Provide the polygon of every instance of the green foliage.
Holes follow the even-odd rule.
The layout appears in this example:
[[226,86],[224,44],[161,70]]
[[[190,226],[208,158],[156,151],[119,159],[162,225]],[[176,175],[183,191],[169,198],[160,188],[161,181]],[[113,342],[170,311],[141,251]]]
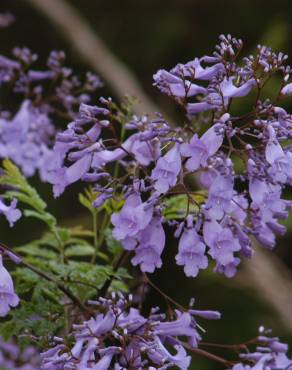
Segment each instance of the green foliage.
[[[38,337],[47,337],[64,331],[71,321],[67,315],[80,309],[76,302],[81,302],[80,306],[90,299],[95,299],[106,282],[110,280],[112,290],[128,291],[127,282],[131,277],[125,268],[113,269],[112,262],[122,251],[121,245],[112,238],[112,231],[109,227],[110,215],[114,211],[119,210],[124,201],[120,200],[107,202],[100,210],[91,206],[97,194],[90,189],[79,195],[80,202],[90,213],[93,219],[93,231],[84,229],[80,226],[70,227],[60,227],[55,217],[48,212],[46,204],[13,163],[8,160],[3,160],[4,174],[0,179],[0,184],[7,186],[9,190],[3,196],[9,199],[17,199],[24,208],[24,216],[36,218],[44,223],[47,227],[45,232],[37,239],[13,248],[14,251],[23,257],[24,263],[19,265],[12,273],[17,294],[22,298],[19,306],[11,311],[7,319],[0,323],[0,335],[7,338],[25,333]],[[103,248],[104,252],[99,249]]]
[[65,265],[55,264],[57,263],[51,264],[59,278],[66,286],[70,287],[71,291],[79,297],[83,301],[96,298],[99,291],[108,279],[113,278],[113,286],[117,284],[121,286],[123,291],[127,291],[127,287],[123,280],[126,279],[131,279],[131,277],[124,268],[118,269],[118,271],[114,273],[112,266],[108,265],[103,266],[99,265],[93,265],[87,262],[81,262],[71,261]]
[[24,332],[37,336],[46,336],[55,334],[64,327],[64,296],[57,288],[55,284],[42,279],[35,273],[26,268],[18,267],[13,274],[15,281],[16,291],[19,295],[24,296],[27,300],[22,300],[19,306],[11,311],[8,320],[0,324],[0,335],[7,339],[14,335],[16,336]]
[[13,336],[17,336],[24,332],[39,336],[48,337],[46,336],[56,334],[64,325],[64,310],[61,305],[46,299],[39,295],[38,298],[29,302],[22,301],[21,306],[18,308],[11,311],[9,320],[0,324],[0,334],[4,339],[8,339]]
[[115,256],[121,253],[122,251],[122,247],[120,243],[120,242],[113,238],[112,231],[112,229],[108,227],[103,231],[104,233],[105,238],[108,251],[114,256]]

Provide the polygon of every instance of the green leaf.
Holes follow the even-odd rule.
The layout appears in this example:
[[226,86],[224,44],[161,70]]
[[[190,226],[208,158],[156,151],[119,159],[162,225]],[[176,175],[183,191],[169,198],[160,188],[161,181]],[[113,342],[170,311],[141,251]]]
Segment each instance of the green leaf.
[[38,213],[37,211],[31,210],[24,210],[24,215],[27,217],[31,217],[39,219],[46,223],[47,225],[54,226],[56,222],[55,217],[48,213]]
[[54,251],[46,248],[41,247],[41,245],[37,243],[28,243],[28,244],[14,248],[18,253],[24,254],[28,256],[32,256],[41,258],[46,259],[56,260],[58,258],[58,254]]
[[104,230],[105,237],[107,248],[111,254],[112,254],[115,256],[119,254],[120,254],[123,249],[120,243],[120,242],[113,238],[112,232],[112,228],[108,228]]
[[74,245],[67,248],[66,248],[65,252],[65,256],[67,257],[86,256],[91,256],[94,254],[95,250],[93,246],[89,245]]
[[93,237],[94,235],[93,231],[91,230],[84,229],[82,226],[74,226],[76,227],[68,228],[68,229],[70,233],[72,236],[83,237]]

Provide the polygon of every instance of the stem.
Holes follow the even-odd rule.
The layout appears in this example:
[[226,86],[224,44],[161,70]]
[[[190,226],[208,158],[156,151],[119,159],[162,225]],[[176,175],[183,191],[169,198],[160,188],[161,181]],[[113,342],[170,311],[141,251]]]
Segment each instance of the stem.
[[50,227],[50,228],[56,239],[58,244],[59,244],[59,248],[61,257],[61,261],[64,265],[65,259],[65,254],[64,245],[59,235],[58,230],[56,226],[55,226]]
[[94,241],[94,246],[96,250],[98,248],[98,244],[97,227],[97,212],[95,211],[93,211],[93,225]]
[[221,363],[225,365],[230,366],[234,365],[234,363],[221,357],[199,348],[192,348],[188,343],[182,342],[181,342],[184,347],[188,350],[199,355],[207,358],[214,361]]
[[150,280],[146,274],[145,272],[143,275],[145,279],[146,282],[150,285],[161,295],[168,301],[172,303],[183,311],[187,311],[184,307],[169,296],[165,293],[155,284]]
[[95,216],[95,220],[93,217],[93,223],[94,223],[93,227],[94,237],[94,242],[95,252],[93,256],[92,255],[91,263],[94,264],[96,260],[98,252],[98,251],[104,240],[105,236],[104,232],[103,232],[107,226],[108,223],[110,219],[109,218],[107,214],[104,217],[102,223],[100,227],[99,238],[97,236],[98,231],[97,230],[97,213]]
[[259,343],[260,343],[258,336],[245,342],[237,344],[221,344],[209,342],[200,342],[200,346],[213,347],[218,348],[231,349],[237,351],[235,350],[242,349],[246,349],[248,345]]
[[113,275],[107,280],[106,281],[101,289],[100,288],[99,295],[103,297],[106,295],[106,294],[114,278],[114,274],[124,262],[128,256],[129,254],[129,252],[127,251],[123,251],[119,258],[115,264],[113,268]]

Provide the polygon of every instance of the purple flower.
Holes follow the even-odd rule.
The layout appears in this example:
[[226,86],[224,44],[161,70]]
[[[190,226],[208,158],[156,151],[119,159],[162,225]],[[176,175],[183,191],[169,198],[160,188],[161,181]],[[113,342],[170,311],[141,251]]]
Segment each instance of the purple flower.
[[292,83],[288,83],[288,84],[284,86],[281,90],[281,95],[290,95],[292,92]]
[[274,180],[278,181],[280,183],[286,183],[288,178],[291,184],[292,176],[292,163],[291,161],[292,157],[292,153],[288,152],[286,154],[277,139],[275,131],[272,126],[268,126],[269,134],[269,139],[266,147],[265,154],[267,162],[271,165],[270,173]]
[[149,351],[149,356],[154,363],[159,364],[157,365],[162,364],[166,362],[168,363],[168,367],[172,366],[176,366],[180,369],[182,370],[186,370],[188,369],[191,362],[191,357],[186,355],[188,354],[186,352],[182,345],[174,345],[174,349],[178,352],[174,355],[172,355],[166,348],[161,341],[159,337],[156,337],[153,346],[155,346],[155,351]]
[[135,250],[135,255],[131,260],[134,266],[135,265],[139,264],[142,271],[151,273],[154,272],[155,268],[160,268],[162,264],[161,255],[165,245],[165,235],[160,216],[155,216],[149,224],[141,233],[138,237],[139,242],[139,246]]
[[5,341],[0,337],[0,365],[3,369],[16,370],[40,370],[40,357],[38,352],[36,348],[31,346],[25,347],[24,349],[17,345],[13,340]]
[[233,261],[225,265],[219,264],[217,264],[214,270],[216,272],[223,273],[226,277],[230,278],[234,277],[237,271],[237,267],[240,263],[240,259],[236,257],[235,257]]
[[256,351],[247,353],[239,354],[242,361],[247,361],[249,365],[245,365],[242,363],[233,366],[232,370],[269,370],[290,369],[292,365],[292,360],[288,358],[286,354],[289,347],[286,344],[279,342],[279,338],[275,337],[271,337],[263,335],[262,331],[265,329],[261,327],[259,331],[260,331],[260,335],[258,336],[258,340],[261,344],[256,347]]
[[[206,94],[207,90],[205,87],[198,85],[193,82],[194,79],[210,81],[213,78],[217,76],[224,68],[223,63],[217,63],[210,67],[203,68],[200,62],[209,61],[211,60],[207,56],[200,59],[197,58],[185,64],[179,64],[169,72],[165,70],[159,70],[153,77],[155,82],[154,84],[165,94],[178,98],[182,98],[191,97],[198,94]],[[212,60],[212,62],[216,61],[218,60]]]
[[15,164],[21,168],[25,176],[32,176],[41,167],[43,152],[43,147],[49,144],[54,134],[54,128],[48,116],[38,108],[33,107],[32,103],[28,100],[24,100],[18,112],[11,121],[0,119],[0,157],[4,158],[8,158],[15,162]]
[[227,108],[227,106],[231,98],[235,98],[247,96],[251,90],[256,83],[255,79],[251,79],[239,86],[235,86],[233,82],[234,77],[225,78],[225,77],[223,81],[217,85],[215,90],[211,88],[209,93],[205,97],[205,101],[197,103],[188,103],[187,108],[188,116],[192,117],[198,113],[214,109],[222,110]]
[[14,287],[12,279],[9,273],[5,268],[3,265],[2,256],[0,253],[0,317],[3,317],[7,315],[11,308],[9,307],[16,307],[19,303],[19,297],[15,294],[14,289]]
[[140,196],[137,194],[131,194],[127,199],[120,213],[114,213],[111,218],[111,221],[114,226],[113,235],[117,240],[123,240],[130,237],[131,238],[135,237],[139,232],[145,229],[150,222],[152,218],[153,211],[153,207],[142,202]]
[[153,169],[151,177],[155,182],[153,187],[160,193],[166,193],[169,189],[175,185],[177,181],[177,177],[181,169],[181,159],[179,149],[179,145],[175,144],[173,148],[168,151],[163,157],[159,158],[154,169]]
[[51,183],[54,184],[54,193],[55,197],[59,196],[65,189],[69,185],[77,181],[85,175],[89,171],[92,159],[91,154],[87,154],[79,159],[75,163],[68,167],[64,167],[60,168],[52,173],[48,178]]
[[200,166],[205,167],[207,163],[208,158],[217,152],[217,151],[221,146],[223,142],[223,137],[222,133],[217,132],[219,128],[219,125],[214,125],[203,134],[199,139],[197,133],[193,136],[189,144],[182,144],[180,149],[182,155],[186,157],[190,157],[186,163],[186,168],[190,171],[196,171]]
[[186,97],[190,97],[202,93],[206,93],[206,88],[203,87],[190,82],[191,81],[184,80],[180,77],[176,75],[165,70],[160,70],[153,76],[155,83],[162,92],[175,97],[181,98]]
[[201,239],[197,233],[194,228],[185,228],[185,229],[180,239],[178,250],[178,254],[176,256],[176,261],[178,265],[183,265],[186,276],[191,277],[196,277],[200,269],[205,269],[208,265],[208,260],[205,254],[206,247],[204,243],[202,243]]
[[193,319],[190,313],[185,312],[180,314],[178,318],[174,321],[168,322],[163,322],[157,325],[155,329],[155,334],[162,336],[184,336],[188,337],[188,341],[192,347],[196,347],[200,336],[195,328],[195,324]]
[[[199,59],[200,58],[195,58],[194,60],[189,62],[184,65],[179,65],[173,69],[177,70],[177,69],[181,70],[183,69],[185,75],[196,79],[201,80],[209,81],[218,76],[224,69],[224,65],[220,62],[219,62],[217,58],[213,58],[206,56]],[[201,62],[214,63],[216,63],[209,67],[202,67]]]
[[21,217],[21,212],[20,210],[16,208],[17,204],[17,200],[15,199],[12,200],[10,204],[11,205],[7,205],[0,199],[0,214],[3,214],[6,218],[9,223],[10,227],[12,227],[17,220]]
[[225,212],[231,211],[234,206],[231,202],[234,194],[233,183],[233,179],[228,176],[222,176],[218,175],[214,180],[211,185],[209,189],[209,193],[207,203],[206,201],[206,206],[205,210],[209,217],[213,218],[217,220],[222,218]]
[[132,153],[137,162],[144,166],[148,166],[152,162],[158,159],[160,155],[160,141],[156,138],[149,140],[140,140],[141,134],[137,133],[139,134],[134,134],[129,137],[129,139],[125,141],[122,146],[124,148],[129,152]]
[[289,202],[281,199],[281,189],[279,185],[273,185],[263,181],[254,178],[249,181],[249,189],[252,200],[253,201],[251,205],[253,210],[252,216],[253,226],[253,233],[258,241],[263,245],[271,249],[275,246],[275,233],[280,234],[285,233],[285,227],[277,222],[277,218],[283,219],[287,218],[288,214],[287,210],[289,206]]
[[223,227],[216,221],[214,220],[212,221],[206,221],[204,224],[203,231],[204,239],[209,248],[209,253],[211,256],[219,265],[226,266],[234,261],[234,252],[238,251],[241,249],[240,245],[238,241],[234,236],[232,232],[229,228]]

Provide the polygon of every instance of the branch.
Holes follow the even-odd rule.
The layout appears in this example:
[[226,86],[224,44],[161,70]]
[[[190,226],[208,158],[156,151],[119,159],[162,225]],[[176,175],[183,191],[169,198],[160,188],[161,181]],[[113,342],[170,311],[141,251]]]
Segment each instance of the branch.
[[101,288],[99,292],[99,296],[104,297],[106,296],[107,292],[111,285],[115,274],[118,270],[123,264],[129,255],[129,252],[124,250],[121,254],[119,258],[116,262],[113,267],[113,273],[109,279],[107,279],[103,286]]
[[182,342],[181,342],[184,347],[188,350],[194,353],[209,359],[223,364],[227,366],[231,366],[235,364],[234,363],[219,356],[204,350],[199,348],[195,348],[191,347],[188,343]]

